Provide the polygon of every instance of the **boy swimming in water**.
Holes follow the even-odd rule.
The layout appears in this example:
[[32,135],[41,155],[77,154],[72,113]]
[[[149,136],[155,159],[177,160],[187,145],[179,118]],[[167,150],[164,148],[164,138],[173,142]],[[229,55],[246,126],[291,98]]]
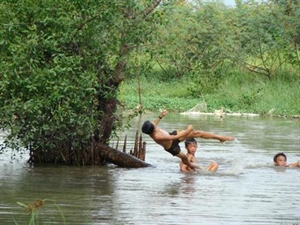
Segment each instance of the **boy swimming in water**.
[[180,142],[190,138],[195,138],[216,139],[222,142],[228,141],[232,141],[236,138],[229,136],[224,136],[218,135],[208,132],[198,130],[194,130],[192,125],[187,126],[186,130],[174,131],[170,133],[158,127],[158,124],[162,118],[168,114],[168,110],[163,110],[158,118],[151,122],[149,120],[145,121],[142,127],[142,132],[149,135],[156,143],[160,145],[168,152],[174,156],[179,157],[183,163],[189,167],[193,170],[200,168],[197,164],[190,162],[185,154],[181,150],[179,144]]
[[[197,142],[194,138],[190,138],[185,141],[185,147],[187,151],[187,153],[186,155],[188,159],[191,163],[196,163],[196,161],[195,154],[197,150]],[[211,162],[205,169],[208,171],[212,172],[216,172],[218,168],[218,164],[215,162]],[[192,172],[193,170],[185,164],[182,162],[180,162],[180,170],[183,172]]]
[[294,163],[287,164],[287,158],[285,154],[283,153],[277,153],[273,158],[274,164],[275,166],[288,167],[300,167],[300,160]]

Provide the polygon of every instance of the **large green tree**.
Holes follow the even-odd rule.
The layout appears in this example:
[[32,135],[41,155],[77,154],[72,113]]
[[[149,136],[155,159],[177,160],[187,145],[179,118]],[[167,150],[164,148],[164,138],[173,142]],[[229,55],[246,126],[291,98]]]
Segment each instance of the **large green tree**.
[[151,33],[154,17],[150,15],[159,4],[160,0],[152,0],[137,1],[133,0],[121,1],[115,1],[49,0],[41,1],[33,0],[17,1],[9,0],[0,2],[0,49],[1,53],[0,92],[0,128],[8,132],[3,146],[15,149],[25,148],[29,150],[36,163],[60,163],[85,165],[90,164],[100,164],[105,157],[116,158],[110,154],[103,153],[111,150],[107,145],[112,133],[118,125],[118,119],[115,114],[118,105],[117,96],[120,83],[124,80],[129,53],[144,41],[149,41],[146,34]]
[[230,23],[232,19],[232,9],[220,2],[192,1],[194,2],[183,2],[180,4],[173,3],[166,6],[161,10],[164,16],[167,18],[165,23],[160,26],[160,34],[163,38],[161,42],[157,44],[158,60],[159,64],[166,72],[166,76],[170,78],[188,76],[192,78],[191,89],[195,88],[195,94],[206,93],[212,91],[218,86],[218,83],[225,74],[220,72],[225,62],[230,54],[228,47],[228,43],[233,35],[229,28]]
[[266,76],[268,79],[272,79],[277,71],[281,69],[285,65],[292,64],[299,65],[299,22],[300,8],[299,1],[276,1],[272,0],[262,3],[252,0],[244,3],[238,2],[237,7],[234,12],[233,26],[231,28],[235,34],[234,41],[231,46],[233,54],[231,58],[235,60],[244,68],[245,68],[252,72]]
[[199,92],[208,92],[217,88],[222,78],[228,72],[234,68],[239,69],[243,72],[248,71],[265,76],[269,79],[273,78],[275,73],[285,66],[292,64],[298,67],[299,63],[299,18],[300,12],[299,1],[288,1],[272,0],[265,2],[261,2],[252,0],[246,1],[236,1],[236,7],[229,7],[218,1],[210,1],[196,0],[189,2],[183,1],[179,4],[174,3],[164,6],[161,10],[162,14],[167,18],[160,28],[159,32],[163,38],[161,42],[157,44],[157,55],[159,64],[166,72],[166,77],[179,77],[184,75],[188,75],[193,78],[193,83]]

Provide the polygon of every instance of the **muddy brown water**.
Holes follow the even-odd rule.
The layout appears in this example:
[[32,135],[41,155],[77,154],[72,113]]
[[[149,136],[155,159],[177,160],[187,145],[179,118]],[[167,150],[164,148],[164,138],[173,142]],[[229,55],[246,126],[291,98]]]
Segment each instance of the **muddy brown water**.
[[[144,134],[142,139],[147,142],[146,162],[150,163],[153,167],[138,169],[119,168],[113,165],[103,166],[70,167],[60,166],[41,166],[30,169],[26,163],[27,155],[4,151],[0,156],[0,224],[29,224],[29,217],[25,214],[23,208],[16,203],[30,204],[38,199],[47,199],[44,205],[40,208],[38,216],[38,224],[156,224],[178,225],[187,224],[300,224],[300,168],[282,168],[274,167],[272,161],[273,155],[279,152],[286,152],[289,162],[300,160],[300,121],[295,119],[226,116],[223,120],[216,116],[185,115],[171,113],[161,121],[161,127],[169,131],[180,128],[184,129],[187,124],[193,124],[195,128],[225,135],[233,135],[237,137],[236,141],[222,144],[214,140],[197,139],[199,147],[196,155],[199,164],[205,166],[211,161],[216,161],[219,165],[219,170],[215,173],[198,171],[188,174],[179,172],[179,160],[163,150]],[[136,130],[140,126],[138,119],[134,119],[130,130],[119,132],[121,140],[126,133],[128,137],[128,149],[133,146],[133,142]],[[143,119],[153,120],[158,115],[146,114]]]

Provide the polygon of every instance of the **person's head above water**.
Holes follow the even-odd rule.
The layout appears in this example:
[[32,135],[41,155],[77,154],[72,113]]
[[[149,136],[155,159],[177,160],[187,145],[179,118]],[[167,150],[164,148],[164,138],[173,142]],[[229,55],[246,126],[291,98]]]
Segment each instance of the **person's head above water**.
[[194,138],[190,138],[186,140],[185,143],[185,147],[187,147],[191,144],[193,144],[197,146],[197,142]]
[[142,127],[142,132],[149,135],[150,134],[153,132],[154,128],[154,124],[152,123],[148,120],[146,121],[145,121]]
[[282,153],[277,153],[273,158],[273,159],[275,166],[286,166],[286,162],[287,158],[285,154],[281,152]]

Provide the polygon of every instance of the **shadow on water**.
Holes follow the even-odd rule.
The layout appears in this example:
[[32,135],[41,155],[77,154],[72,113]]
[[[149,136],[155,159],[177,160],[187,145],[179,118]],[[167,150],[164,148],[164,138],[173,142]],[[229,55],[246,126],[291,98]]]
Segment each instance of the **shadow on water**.
[[[288,169],[273,166],[272,157],[278,152],[286,152],[289,162],[300,160],[300,121],[270,118],[258,118],[226,117],[222,120],[213,116],[192,116],[177,114],[170,114],[161,121],[161,127],[169,131],[176,129],[184,129],[187,124],[193,124],[195,128],[225,135],[234,135],[238,139],[233,142],[222,144],[213,140],[198,140],[197,161],[204,167],[212,161],[216,161],[220,166],[216,173],[201,171],[196,171],[192,173],[180,173],[179,168],[179,160],[168,153],[156,144],[147,136],[142,135],[147,144],[146,161],[154,166],[148,168],[136,169],[119,168],[112,165],[102,167],[94,166],[78,167],[44,166],[29,168],[26,162],[26,157],[15,155],[15,160],[11,160],[11,155],[6,152],[0,155],[0,225],[15,224],[14,220],[19,224],[28,224],[28,217],[17,203],[29,204],[38,199],[50,199],[54,201],[47,203],[40,209],[39,224],[63,224],[61,211],[67,224],[194,224],[300,224],[300,168]],[[138,118],[132,121],[132,129],[120,134],[120,140],[126,134],[134,140],[136,129],[140,124]],[[144,117],[151,120],[155,119],[157,115],[149,114]],[[128,140],[128,150],[133,143]],[[183,150],[185,145],[180,143]]]

